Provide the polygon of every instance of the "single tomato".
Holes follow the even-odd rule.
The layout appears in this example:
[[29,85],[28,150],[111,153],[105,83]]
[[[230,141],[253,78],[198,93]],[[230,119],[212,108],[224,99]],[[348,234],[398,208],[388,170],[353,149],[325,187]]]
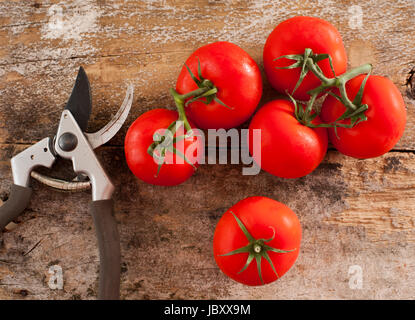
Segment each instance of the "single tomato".
[[[193,175],[203,148],[201,140],[196,137],[189,138],[173,144],[190,162],[185,161],[183,157],[177,155],[170,151],[166,151],[165,158],[165,163],[161,165],[158,173],[159,165],[155,159],[148,153],[148,148],[153,142],[153,135],[160,129],[160,133],[164,133],[166,128],[175,121],[178,120],[178,112],[161,108],[151,110],[138,117],[129,128],[125,138],[125,155],[128,166],[135,176],[147,183],[165,186],[171,186],[181,184]],[[177,137],[179,131],[177,131],[174,136]]]
[[282,276],[291,268],[299,255],[302,231],[300,223],[295,213],[284,204],[266,197],[249,197],[236,204],[226,211],[219,221],[214,232],[213,247],[214,257],[220,269],[229,277],[243,284],[254,286],[270,283]]
[[[236,45],[228,42],[216,42],[203,46],[192,53],[185,63],[190,69],[194,75],[198,75],[198,65],[200,61],[200,69],[202,77],[211,81],[218,91],[216,97],[227,106],[223,105],[214,100],[207,105],[200,101],[196,101],[189,104],[186,108],[186,115],[194,122],[196,126],[202,129],[217,129],[222,128],[226,129],[236,127],[246,121],[254,112],[260,100],[262,93],[262,81],[260,71],[255,61],[242,49]],[[177,79],[176,89],[178,93],[185,94],[199,88],[184,65]]]
[[[347,56],[340,33],[333,25],[326,21],[315,17],[297,16],[284,21],[277,26],[271,33],[266,41],[263,52],[263,58],[265,71],[268,79],[272,86],[278,91],[283,94],[292,92],[300,76],[301,68],[299,67],[292,69],[278,69],[278,67],[285,67],[293,64],[293,60],[283,58],[275,61],[275,59],[285,55],[298,54],[303,55],[306,48],[311,48],[314,54],[328,54],[331,56],[335,73],[339,75],[345,72],[347,67]],[[320,81],[310,70],[302,82],[293,95],[297,99],[305,101],[309,99],[308,91],[315,88],[320,85]],[[328,58],[318,62],[318,65],[327,77],[334,77]]]
[[[328,142],[327,131],[325,128],[310,128],[300,123],[295,116],[295,108],[293,102],[286,100],[274,100],[263,106],[254,116],[249,126],[249,150],[255,161],[262,169],[276,176],[284,178],[298,178],[306,175],[312,172],[321,162],[326,154]],[[260,130],[261,136],[261,140],[256,142],[254,130]],[[311,122],[316,125],[321,123],[318,116]],[[254,148],[259,145],[259,152]]]
[[[369,109],[364,112],[368,119],[357,124],[352,128],[337,128],[337,137],[333,128],[329,129],[329,139],[336,149],[342,153],[349,156],[361,159],[376,157],[382,155],[392,149],[402,136],[405,128],[406,120],[406,109],[401,93],[391,80],[381,76],[370,75],[365,85],[362,98],[361,104],[367,104]],[[344,113],[346,109],[342,103],[329,94],[323,103],[320,116],[323,121],[327,123],[333,122]],[[366,75],[361,75],[350,80],[346,84],[346,90],[348,98],[353,101]],[[340,121],[340,123],[349,124],[351,119]],[[339,90],[335,89],[333,92],[339,95]]]

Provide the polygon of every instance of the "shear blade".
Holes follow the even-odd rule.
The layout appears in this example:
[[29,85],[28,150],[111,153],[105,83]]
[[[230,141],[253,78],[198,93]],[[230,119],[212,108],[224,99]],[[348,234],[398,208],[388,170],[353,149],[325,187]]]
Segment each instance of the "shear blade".
[[85,137],[86,136],[92,148],[95,149],[109,141],[120,129],[123,125],[128,116],[132,104],[133,98],[133,86],[129,84],[125,98],[120,108],[114,117],[110,120],[111,121],[100,130],[94,133],[85,133]]
[[71,95],[65,107],[65,110],[69,110],[74,117],[82,131],[85,131],[87,127],[92,108],[91,96],[90,89],[90,85],[85,71],[83,67],[80,67],[78,73]]

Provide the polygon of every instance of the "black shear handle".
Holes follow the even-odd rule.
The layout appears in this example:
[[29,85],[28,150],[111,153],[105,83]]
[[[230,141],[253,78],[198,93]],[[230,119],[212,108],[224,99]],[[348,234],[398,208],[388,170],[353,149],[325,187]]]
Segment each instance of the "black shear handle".
[[90,210],[95,225],[98,242],[100,257],[100,261],[99,290],[98,299],[103,300],[118,300],[120,297],[120,268],[121,270],[120,240],[116,222],[114,216],[114,204],[112,199],[107,200],[91,201]]
[[32,193],[32,189],[29,187],[24,187],[17,185],[13,184],[11,188],[10,194],[8,199],[0,208],[0,232],[3,231],[6,226],[20,215],[29,204]]

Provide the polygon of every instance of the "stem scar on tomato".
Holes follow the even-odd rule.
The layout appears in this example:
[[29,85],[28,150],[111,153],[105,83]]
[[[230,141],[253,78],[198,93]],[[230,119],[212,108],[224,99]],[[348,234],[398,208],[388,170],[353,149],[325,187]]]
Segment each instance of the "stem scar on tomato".
[[288,253],[296,250],[297,249],[287,250],[283,250],[272,247],[264,243],[272,241],[275,237],[275,229],[270,226],[273,231],[272,237],[268,239],[255,239],[249,232],[241,220],[231,211],[230,211],[237,223],[239,227],[246,237],[249,242],[246,246],[237,249],[225,254],[219,255],[220,256],[228,256],[237,254],[242,253],[248,253],[248,257],[244,266],[238,273],[239,274],[246,270],[253,260],[254,259],[256,260],[257,268],[260,280],[262,284],[264,284],[262,276],[261,267],[262,258],[264,258],[270,265],[275,274],[279,278],[278,274],[271,259],[268,254],[268,251],[279,253]]

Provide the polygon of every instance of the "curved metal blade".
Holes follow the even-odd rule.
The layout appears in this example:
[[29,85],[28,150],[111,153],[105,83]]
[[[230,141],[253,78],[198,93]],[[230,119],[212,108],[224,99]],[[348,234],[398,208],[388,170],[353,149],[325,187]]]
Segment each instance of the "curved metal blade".
[[121,106],[116,115],[112,118],[110,122],[100,130],[94,133],[85,133],[85,137],[86,136],[92,148],[94,149],[109,141],[120,129],[126,120],[132,105],[133,97],[133,86],[129,84],[125,98]]
[[90,85],[87,76],[83,67],[81,66],[79,69],[77,77],[70,97],[65,107],[65,110],[69,110],[74,117],[82,131],[86,130],[92,107],[90,88]]

